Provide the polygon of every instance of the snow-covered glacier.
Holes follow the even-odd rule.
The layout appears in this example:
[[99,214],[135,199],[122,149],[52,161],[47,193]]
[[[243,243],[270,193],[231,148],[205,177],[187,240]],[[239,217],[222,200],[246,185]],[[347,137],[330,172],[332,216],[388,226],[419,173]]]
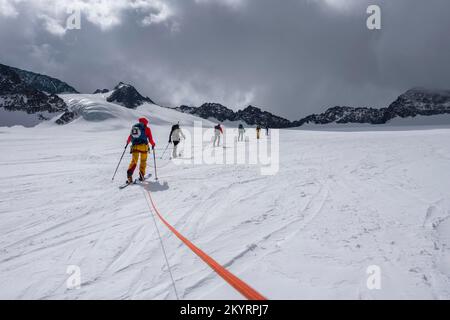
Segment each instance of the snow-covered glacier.
[[[381,128],[367,127],[350,130],[330,128],[323,130],[280,130],[280,171],[274,176],[262,176],[257,167],[248,165],[180,165],[158,158],[159,182],[151,180],[147,186],[132,186],[120,191],[117,186],[125,180],[125,170],[131,156],[127,153],[114,183],[111,178],[132,124],[141,116],[148,117],[157,144],[156,155],[161,155],[167,143],[171,125],[179,120],[184,130],[193,132],[192,124],[200,118],[150,104],[130,110],[106,102],[103,95],[62,95],[62,98],[80,116],[69,124],[60,127],[50,120],[32,128],[14,127],[0,129],[0,299],[174,299],[175,295],[144,191],[149,190],[163,216],[186,237],[242,279],[270,299],[450,299],[450,126]],[[163,225],[158,221],[177,289],[182,299],[238,299],[242,298],[184,245]],[[77,289],[67,287],[69,266],[80,266],[81,287]],[[378,266],[380,273],[380,288],[372,290],[367,284],[372,266]],[[205,129],[214,124],[203,120]],[[256,134],[250,127],[246,135]],[[149,160],[149,173],[153,169]]]

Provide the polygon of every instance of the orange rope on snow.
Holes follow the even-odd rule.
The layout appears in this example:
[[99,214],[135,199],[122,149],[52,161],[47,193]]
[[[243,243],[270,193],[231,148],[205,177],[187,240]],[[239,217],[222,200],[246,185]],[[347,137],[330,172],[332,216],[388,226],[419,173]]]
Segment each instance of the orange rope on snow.
[[150,192],[147,191],[150,201],[154,211],[159,218],[169,229],[172,232],[187,246],[199,257],[206,263],[220,276],[229,284],[245,297],[249,300],[265,300],[267,299],[243,281],[233,274],[196,246],[190,241],[181,234],[163,218],[156,206],[154,202]]

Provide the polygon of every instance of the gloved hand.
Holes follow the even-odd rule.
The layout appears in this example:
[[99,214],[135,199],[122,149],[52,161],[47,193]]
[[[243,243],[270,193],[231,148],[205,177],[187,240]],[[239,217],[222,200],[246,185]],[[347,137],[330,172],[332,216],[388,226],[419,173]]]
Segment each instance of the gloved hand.
[[152,152],[153,150],[154,152],[155,146],[152,146],[151,150],[152,148]]

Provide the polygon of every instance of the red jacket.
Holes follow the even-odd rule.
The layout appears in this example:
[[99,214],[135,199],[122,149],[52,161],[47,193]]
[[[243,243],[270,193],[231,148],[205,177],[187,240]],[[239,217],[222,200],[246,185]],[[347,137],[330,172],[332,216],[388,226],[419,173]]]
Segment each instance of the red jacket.
[[223,130],[221,125],[218,125],[214,127],[216,128],[214,129],[219,130],[223,135]]
[[[153,139],[151,129],[147,126],[148,124],[148,120],[144,118],[141,118],[140,117],[139,122],[144,124],[146,128],[145,129],[145,135],[146,135],[148,139],[150,144],[153,146],[151,147],[155,147],[155,143]],[[131,141],[132,140],[132,136],[130,134],[127,140],[127,144],[129,144]]]

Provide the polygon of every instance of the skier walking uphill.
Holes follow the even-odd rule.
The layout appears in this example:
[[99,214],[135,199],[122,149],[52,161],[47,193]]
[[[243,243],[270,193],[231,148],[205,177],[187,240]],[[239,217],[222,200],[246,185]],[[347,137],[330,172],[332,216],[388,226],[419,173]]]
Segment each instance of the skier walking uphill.
[[139,180],[144,180],[146,171],[147,160],[147,156],[149,151],[149,142],[151,145],[153,151],[155,147],[155,143],[153,139],[150,127],[148,127],[148,120],[145,118],[140,118],[138,123],[133,126],[130,134],[127,141],[127,144],[132,143],[131,151],[132,159],[127,172],[127,182],[132,184],[133,180],[132,176],[137,166],[137,165],[140,156]]
[[180,128],[179,124],[173,125],[169,136],[169,143],[172,143],[173,141],[174,147],[173,152],[172,154],[173,158],[177,158],[177,147],[181,140],[181,138],[186,139],[186,138],[181,129]]
[[222,133],[223,135],[223,130],[220,123],[213,129],[215,129],[214,146],[215,147],[217,141],[217,146],[221,145],[220,144],[220,140]]
[[245,130],[242,124],[239,124],[238,131],[239,132],[238,141],[244,141],[244,136]]
[[260,138],[261,126],[259,125],[257,125],[256,129],[257,137],[258,141]]

